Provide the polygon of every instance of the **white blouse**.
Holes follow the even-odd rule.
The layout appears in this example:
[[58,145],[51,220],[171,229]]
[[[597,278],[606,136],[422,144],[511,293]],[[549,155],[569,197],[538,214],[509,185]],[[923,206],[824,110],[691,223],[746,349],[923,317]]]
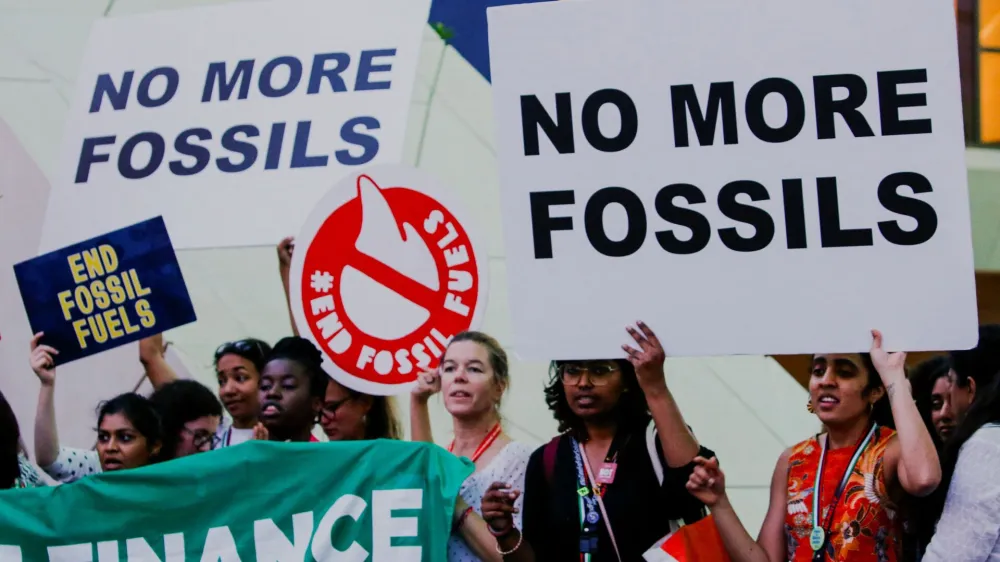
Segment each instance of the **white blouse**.
[[954,474],[946,496],[946,501],[934,535],[922,559],[923,562],[1000,562],[1000,477],[1000,425],[992,424],[984,426],[974,433],[960,450]]
[[[514,524],[520,529],[523,507],[523,493],[527,463],[534,449],[526,444],[520,442],[512,441],[505,446],[490,462],[487,466],[471,475],[463,484],[460,490],[461,498],[481,516],[481,501],[486,491],[493,482],[503,482],[510,483],[514,489],[522,491],[522,495],[517,498],[515,505],[519,511],[514,514]],[[461,537],[454,535],[448,541],[448,562],[481,562]]]

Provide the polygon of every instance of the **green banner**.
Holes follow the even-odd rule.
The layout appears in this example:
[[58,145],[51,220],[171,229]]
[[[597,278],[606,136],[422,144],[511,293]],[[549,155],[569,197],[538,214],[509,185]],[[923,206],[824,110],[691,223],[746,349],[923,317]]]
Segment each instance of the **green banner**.
[[286,443],[252,442],[139,469],[90,477],[66,486],[0,491],[0,562],[436,562],[444,560],[458,489],[473,470],[473,465],[435,445],[381,440],[337,443]]

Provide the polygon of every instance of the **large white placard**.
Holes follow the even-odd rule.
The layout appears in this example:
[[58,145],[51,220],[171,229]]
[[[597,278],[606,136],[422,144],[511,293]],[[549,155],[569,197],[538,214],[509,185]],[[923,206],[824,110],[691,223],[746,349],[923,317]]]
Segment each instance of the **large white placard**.
[[766,354],[861,351],[870,348],[872,327],[884,331],[886,348],[916,350],[964,349],[975,344],[977,318],[954,15],[951,3],[899,0],[822,2],[797,0],[684,2],[625,0],[614,2],[556,2],[492,8],[488,16],[510,305],[516,351],[527,359],[620,357],[625,325],[642,319],[652,326],[671,355]]
[[177,248],[271,245],[297,230],[321,196],[344,175],[363,165],[400,162],[421,43],[431,0],[280,0],[271,2],[238,2],[224,5],[101,20],[94,24],[78,77],[43,236],[44,251],[162,213]]

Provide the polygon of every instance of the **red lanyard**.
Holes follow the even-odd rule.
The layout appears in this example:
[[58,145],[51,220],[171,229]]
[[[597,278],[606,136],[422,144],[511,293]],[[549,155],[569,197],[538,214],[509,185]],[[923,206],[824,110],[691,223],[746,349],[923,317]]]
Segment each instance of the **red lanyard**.
[[[500,423],[497,423],[485,437],[472,455],[471,460],[475,463],[493,443],[499,436],[502,430]],[[454,439],[447,449],[452,453],[454,452]]]

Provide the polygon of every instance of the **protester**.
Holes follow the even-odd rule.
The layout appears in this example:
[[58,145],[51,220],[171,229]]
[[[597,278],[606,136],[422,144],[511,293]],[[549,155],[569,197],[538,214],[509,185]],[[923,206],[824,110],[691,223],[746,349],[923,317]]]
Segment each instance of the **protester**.
[[[443,392],[445,409],[451,414],[454,438],[449,448],[449,452],[471,459],[475,465],[475,473],[464,482],[460,492],[462,498],[475,512],[491,483],[498,481],[510,482],[519,489],[523,488],[525,470],[532,450],[528,445],[514,441],[503,430],[500,413],[501,400],[510,383],[509,362],[505,351],[495,339],[481,332],[469,331],[458,334],[449,342],[438,370],[422,373],[418,378],[418,384],[411,394],[411,430],[413,441],[433,442],[428,407],[428,399],[437,392]],[[453,535],[448,551],[448,560],[452,562],[475,561],[481,559],[461,537]],[[496,541],[486,534],[489,545],[495,550]],[[518,513],[514,520],[520,526],[521,518]],[[522,501],[519,497],[516,507],[521,508]]]
[[293,336],[284,338],[276,343],[262,371],[259,394],[260,410],[260,419],[271,441],[289,441],[298,442],[317,441],[311,432],[320,417],[330,377],[322,370],[322,354],[312,343],[301,337]]
[[[165,460],[198,452],[210,448],[223,410],[212,392],[196,381],[178,380],[159,387],[148,400],[142,396],[143,406],[137,405],[133,399],[119,397],[121,402],[109,402],[116,410],[111,414],[121,414],[127,417],[137,416],[132,432],[138,431],[156,443],[157,460]],[[59,352],[51,347],[39,343],[43,333],[39,333],[32,338],[30,363],[41,384],[35,422],[35,447],[39,465],[53,478],[61,482],[71,482],[103,471],[103,463],[100,459],[100,440],[96,451],[71,448],[60,446],[55,416],[54,398],[56,374],[53,358]],[[146,407],[154,409],[155,425],[145,413]],[[123,434],[122,448],[132,450],[125,440],[130,436]]]
[[[219,397],[228,414],[218,426],[218,435],[214,442],[218,448],[236,445],[255,438],[255,428],[258,423],[260,373],[272,348],[266,343],[253,337],[221,344],[214,353],[214,362],[219,389]],[[140,359],[153,388],[158,389],[178,378],[164,358],[166,348],[161,334],[140,341]]]
[[976,399],[948,443],[943,458],[942,490],[946,490],[946,499],[931,508],[930,518],[937,521],[936,529],[923,557],[923,562],[955,562],[1000,560],[1000,480],[997,469],[1000,465],[1000,370],[987,385],[979,384]]
[[948,441],[955,428],[956,423],[950,405],[952,372],[950,359],[946,356],[937,356],[923,362],[913,369],[909,377],[918,410],[935,439],[938,446]]
[[27,458],[23,451],[19,426],[15,414],[1,391],[0,392],[0,489],[39,487],[47,485],[44,479]]
[[[329,441],[384,438],[393,439],[402,439],[402,433],[392,397],[368,395],[349,388],[331,379],[327,388],[320,423]],[[292,255],[294,248],[294,237],[286,237],[277,246],[279,273],[284,292],[293,335],[300,336],[291,309],[289,284]]]
[[385,396],[372,396],[355,391],[331,379],[328,383],[320,419],[320,424],[329,441],[349,440],[402,439],[402,433],[392,398]]
[[102,404],[98,409],[97,453],[100,463],[100,469],[105,472],[137,468],[165,460],[161,456],[164,439],[160,416],[152,402],[144,397],[135,393],[124,393]]
[[666,383],[664,370],[665,352],[653,332],[641,321],[638,330],[626,329],[640,348],[623,346],[629,360],[555,361],[545,397],[564,433],[530,455],[524,490],[523,531],[514,524],[514,502],[521,492],[506,481],[492,484],[482,500],[482,512],[507,560],[553,562],[573,560],[616,561],[642,560],[642,554],[683,521],[690,524],[704,516],[704,505],[684,488],[698,455],[713,456],[712,452],[700,446],[685,422]]
[[[727,497],[724,475],[715,459],[699,458],[687,488],[709,507],[726,548],[733,562],[808,561],[820,556],[838,562],[900,560],[902,536],[895,500],[889,494],[899,486],[907,493],[923,497],[934,491],[942,476],[934,443],[915,406],[905,374],[905,353],[887,353],[882,346],[882,334],[875,330],[870,354],[818,354],[813,357],[812,375],[809,383],[810,405],[826,429],[826,433],[799,443],[780,456],[772,478],[770,505],[757,542],[747,533]],[[895,432],[876,421],[877,402],[888,400],[897,427]]]
[[161,387],[150,396],[150,401],[161,415],[163,435],[162,457],[166,459],[181,457],[214,449],[219,445],[218,429],[222,417],[223,409],[217,398],[207,387],[193,380],[178,380]]
[[953,351],[949,354],[952,367],[951,381],[952,385],[951,399],[945,411],[956,423],[960,423],[966,412],[975,401],[978,389],[988,383],[1000,369],[1000,324],[980,325],[978,345],[970,350]]

